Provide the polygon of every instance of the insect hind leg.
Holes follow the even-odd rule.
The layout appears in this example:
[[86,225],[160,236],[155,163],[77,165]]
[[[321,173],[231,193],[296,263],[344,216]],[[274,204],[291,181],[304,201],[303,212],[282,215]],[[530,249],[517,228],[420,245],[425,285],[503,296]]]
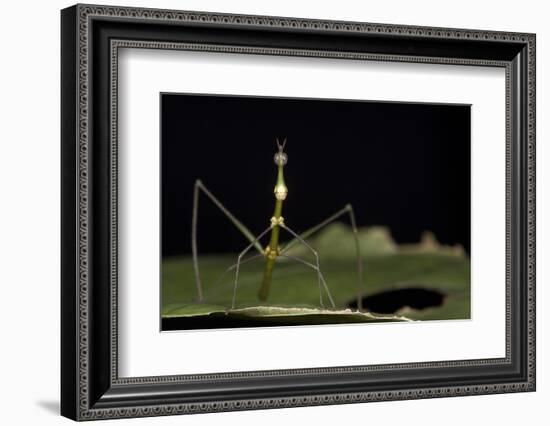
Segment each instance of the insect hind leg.
[[[351,204],[346,204],[344,207],[315,226],[300,234],[300,238],[304,240],[317,232],[332,222],[344,215],[348,214],[350,220],[356,253],[357,271],[357,285],[356,289],[357,295],[357,311],[362,311],[363,278],[363,264],[355,215],[353,207]],[[281,253],[285,253],[294,245],[300,241],[299,238],[295,237],[281,249]]]

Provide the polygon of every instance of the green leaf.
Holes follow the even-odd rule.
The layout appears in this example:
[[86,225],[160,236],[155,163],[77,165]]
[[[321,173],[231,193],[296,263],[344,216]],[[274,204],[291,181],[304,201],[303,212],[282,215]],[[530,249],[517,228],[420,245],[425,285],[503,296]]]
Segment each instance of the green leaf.
[[[162,264],[162,317],[166,318],[186,315],[190,318],[226,315],[267,320],[276,318],[279,323],[285,318],[296,323],[324,323],[337,321],[348,322],[367,319],[351,313],[338,314],[334,312],[344,312],[357,297],[357,270],[353,237],[348,227],[342,224],[335,224],[311,237],[308,241],[319,252],[320,266],[337,308],[329,313],[319,310],[319,289],[315,271],[299,263],[278,257],[268,300],[259,307],[258,292],[261,283],[265,259],[261,258],[241,266],[236,301],[236,309],[230,311],[234,282],[234,271],[221,276],[227,268],[236,262],[236,254],[227,254],[200,256],[199,261],[205,304],[196,304],[197,293],[191,257],[164,258]],[[367,228],[359,230],[359,237],[363,254],[364,281],[361,292],[364,297],[396,289],[418,288],[437,291],[445,295],[442,305],[415,310],[405,305],[393,314],[416,320],[470,319],[470,261],[461,248],[440,245],[432,234],[425,233],[419,244],[399,245],[395,244],[386,228]],[[294,254],[313,262],[313,258],[309,253],[293,250],[303,250],[299,244],[291,249]],[[323,293],[325,305],[329,304],[327,296]],[[298,309],[299,313],[292,315],[292,309]]]
[[388,315],[379,315],[368,312],[359,312],[348,309],[342,310],[333,310],[302,307],[295,307],[257,306],[228,310],[221,306],[202,304],[190,304],[188,305],[172,305],[171,310],[163,313],[163,318],[169,319],[174,318],[186,318],[224,314],[229,318],[245,320],[247,319],[256,320],[261,319],[268,323],[273,320],[279,323],[283,321],[289,324],[317,324],[334,323],[367,322],[381,322],[412,321],[404,316]]

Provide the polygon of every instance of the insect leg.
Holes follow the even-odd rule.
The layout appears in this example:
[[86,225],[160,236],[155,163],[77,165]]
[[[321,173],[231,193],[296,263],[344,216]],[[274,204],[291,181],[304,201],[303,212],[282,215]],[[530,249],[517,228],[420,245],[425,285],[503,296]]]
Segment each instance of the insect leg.
[[[300,237],[304,240],[343,215],[349,214],[356,251],[357,265],[357,310],[361,312],[362,308],[363,273],[363,267],[357,228],[354,211],[351,204],[347,204],[346,206],[318,224],[300,234]],[[294,245],[299,242],[299,238],[295,238],[290,241],[281,249],[281,253],[284,253]]]
[[[283,257],[299,262],[313,269],[317,272],[320,272],[320,269],[315,265],[305,260],[298,257],[293,256],[284,254],[279,255]],[[333,307],[335,307],[335,305],[330,293],[328,290],[328,286],[321,272],[320,278],[321,276],[321,281],[325,289],[326,290],[330,300]],[[321,290],[320,288],[320,304],[323,309],[324,305]]]
[[[212,201],[215,206],[219,208],[224,215],[228,218],[245,237],[250,242],[255,241],[255,237],[250,230],[231,213],[206,187],[200,180],[196,180],[194,186],[193,201],[191,242],[192,250],[193,263],[199,303],[203,301],[202,285],[201,285],[198,261],[197,236],[198,213],[199,205],[199,192],[201,191]],[[263,252],[261,245],[260,245],[257,240],[254,246],[261,254]]]
[[[235,269],[238,263],[234,263],[234,264],[228,267],[220,276],[212,287],[212,289],[216,289],[221,282],[224,276],[228,273]],[[264,254],[255,254],[255,255],[248,257],[248,258],[241,261],[240,264],[241,265],[251,262],[260,258],[265,258]]]
[[320,291],[320,298],[322,304],[321,287],[321,283],[322,283],[328,296],[330,301],[333,308],[335,308],[335,305],[333,299],[326,283],[320,269],[319,258],[318,254],[302,237],[297,234],[285,224],[280,224],[281,228],[286,230],[288,232],[313,253],[316,263],[316,268],[317,272]]
[[237,286],[238,284],[239,269],[242,262],[242,257],[253,247],[258,243],[260,239],[268,233],[273,227],[272,225],[267,228],[257,237],[239,254],[235,268],[235,279],[233,293],[232,304],[231,309],[234,309],[235,306]]

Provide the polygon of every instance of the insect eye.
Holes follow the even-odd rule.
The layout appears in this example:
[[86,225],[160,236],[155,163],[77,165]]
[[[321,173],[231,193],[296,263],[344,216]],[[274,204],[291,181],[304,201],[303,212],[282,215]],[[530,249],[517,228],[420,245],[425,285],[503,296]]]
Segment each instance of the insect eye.
[[279,166],[279,165],[283,166],[286,165],[287,161],[287,155],[283,152],[277,152],[274,157],[274,160],[275,164]]

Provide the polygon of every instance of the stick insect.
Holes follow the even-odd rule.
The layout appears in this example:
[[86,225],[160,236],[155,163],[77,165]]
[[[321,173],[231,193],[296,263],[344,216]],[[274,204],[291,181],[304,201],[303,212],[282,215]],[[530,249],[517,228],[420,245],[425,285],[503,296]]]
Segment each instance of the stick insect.
[[[282,214],[283,204],[288,194],[288,189],[285,183],[283,170],[288,161],[288,157],[284,149],[286,145],[286,137],[281,144],[277,137],[276,142],[278,149],[274,156],[274,162],[277,167],[277,175],[276,184],[274,189],[275,203],[274,211],[268,227],[256,236],[221,203],[199,179],[195,180],[193,198],[192,225],[192,253],[195,278],[199,304],[204,300],[200,276],[198,257],[197,236],[199,201],[199,192],[204,193],[211,201],[233,224],[250,243],[238,255],[237,262],[226,269],[222,276],[231,271],[235,270],[231,309],[235,308],[240,268],[244,264],[257,259],[263,258],[265,262],[262,282],[258,294],[259,300],[263,301],[267,300],[270,290],[274,268],[279,258],[285,258],[302,264],[314,270],[317,275],[319,291],[319,304],[324,309],[323,290],[325,291],[331,306],[335,309],[335,303],[320,268],[320,262],[318,252],[305,240],[310,236],[337,219],[348,213],[354,238],[357,261],[357,311],[363,310],[361,304],[363,273],[361,255],[355,216],[352,205],[348,204],[315,226],[299,234],[287,225]],[[288,253],[289,249],[296,244],[302,244],[314,257],[314,263]],[[293,238],[281,248],[279,241],[281,230],[285,231]],[[269,243],[264,249],[259,241],[270,233]],[[251,249],[255,249],[258,253],[246,259],[242,259]]]

